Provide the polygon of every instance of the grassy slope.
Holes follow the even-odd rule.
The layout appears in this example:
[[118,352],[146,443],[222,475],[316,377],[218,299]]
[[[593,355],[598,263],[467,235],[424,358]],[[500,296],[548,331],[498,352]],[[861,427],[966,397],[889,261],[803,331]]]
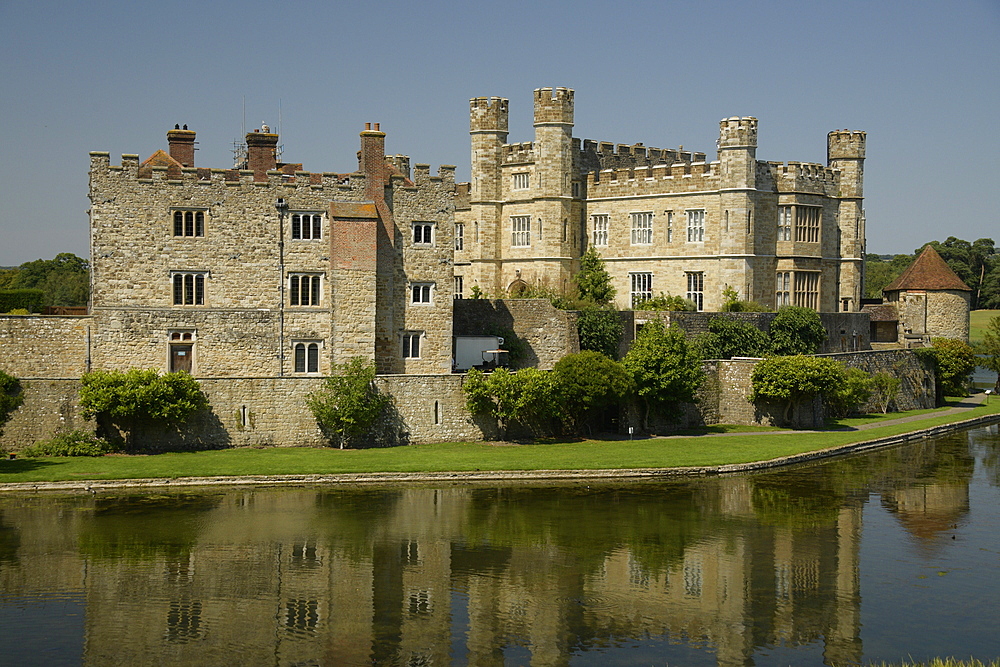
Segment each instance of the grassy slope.
[[449,443],[380,449],[344,450],[301,448],[239,449],[139,456],[108,456],[96,458],[43,458],[0,461],[0,482],[14,482],[255,475],[508,470],[656,468],[731,464],[764,460],[889,436],[1000,411],[1000,400],[994,400],[989,405],[967,410],[958,415],[929,415],[917,422],[882,426],[862,431],[803,432],[777,431],[756,434],[739,432],[723,437],[692,436],[644,440],[557,442],[530,445],[498,446],[481,443]]
[[976,344],[982,340],[983,331],[986,329],[988,323],[991,319],[1000,315],[1000,310],[978,310],[970,312],[970,344]]

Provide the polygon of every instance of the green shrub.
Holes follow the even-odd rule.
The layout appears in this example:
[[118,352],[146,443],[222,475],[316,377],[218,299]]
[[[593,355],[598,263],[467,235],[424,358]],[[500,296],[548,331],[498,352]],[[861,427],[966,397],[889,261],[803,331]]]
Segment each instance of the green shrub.
[[827,337],[827,333],[822,324],[819,314],[813,309],[795,306],[783,306],[778,311],[769,328],[773,354],[780,356],[808,355],[817,353]]
[[590,350],[599,352],[613,359],[618,358],[618,351],[624,326],[616,310],[591,307],[581,310],[577,324],[580,346],[580,350]]
[[771,344],[768,335],[750,323],[724,317],[714,317],[708,324],[709,333],[698,336],[694,343],[703,359],[730,359],[734,357],[762,357],[770,353]]
[[470,370],[463,384],[467,407],[470,412],[487,416],[496,420],[501,439],[505,438],[511,425],[518,424],[527,427],[536,435],[544,434],[556,414],[556,400],[551,373],[534,368],[525,368],[512,373],[503,367],[489,374],[474,369]]
[[373,428],[378,418],[389,403],[389,397],[380,393],[373,383],[376,373],[375,365],[359,357],[355,357],[346,363],[336,366],[333,375],[327,379],[322,389],[307,396],[307,405],[313,413],[321,430],[330,441],[341,448],[358,444]]
[[23,403],[22,387],[18,379],[0,370],[0,433],[2,433],[2,426],[9,418],[11,414],[15,410]]
[[681,404],[694,402],[696,391],[705,377],[701,367],[701,359],[693,345],[689,344],[683,331],[676,325],[666,328],[661,320],[651,320],[643,326],[625,357],[622,363],[634,386],[636,395],[644,407],[644,426],[648,426],[648,417],[651,410],[658,410],[673,417],[679,414]]
[[783,419],[786,424],[791,424],[794,407],[812,400],[818,395],[830,396],[841,390],[846,381],[846,371],[843,364],[831,359],[802,355],[770,357],[756,365],[752,373],[752,386],[751,401],[764,400],[783,402],[785,406]]
[[976,364],[976,358],[973,348],[967,343],[961,340],[946,338],[933,338],[931,342],[936,364],[936,373],[942,394],[952,396],[967,396],[969,383]]
[[116,450],[107,440],[81,430],[75,430],[70,432],[58,435],[50,440],[40,441],[22,450],[19,454],[24,457],[62,456],[66,457],[79,456],[102,456]]
[[637,310],[660,311],[696,311],[697,307],[695,303],[689,299],[679,296],[674,296],[660,292],[660,295],[634,303],[632,309]]
[[632,391],[632,379],[622,364],[598,352],[592,351],[584,351],[564,356],[555,364],[552,372],[554,387],[563,423],[570,432],[579,433],[598,412],[625,399]]
[[828,416],[838,418],[845,417],[855,414],[871,400],[874,388],[872,378],[862,370],[855,368],[846,368],[842,384],[831,391],[824,394],[824,402]]

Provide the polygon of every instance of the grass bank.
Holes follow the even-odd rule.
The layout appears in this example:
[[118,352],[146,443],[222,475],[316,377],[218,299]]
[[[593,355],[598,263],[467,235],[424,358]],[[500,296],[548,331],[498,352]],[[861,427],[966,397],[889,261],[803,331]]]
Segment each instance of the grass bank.
[[[736,427],[710,427],[699,434],[631,440],[558,440],[528,444],[445,443],[381,449],[349,450],[302,448],[237,449],[149,455],[0,460],[0,483],[228,476],[444,472],[658,468],[725,465],[762,461],[885,437],[1000,412],[1000,399],[989,404],[963,410],[958,414],[940,414],[949,408],[871,416],[834,423],[835,430],[809,432],[774,429],[748,432]],[[876,424],[906,416],[918,416],[918,422]],[[864,430],[857,430],[861,422],[867,425]]]
[[1000,316],[1000,310],[978,310],[970,312],[970,343],[974,345],[982,341],[984,332],[987,328],[990,320],[995,317]]

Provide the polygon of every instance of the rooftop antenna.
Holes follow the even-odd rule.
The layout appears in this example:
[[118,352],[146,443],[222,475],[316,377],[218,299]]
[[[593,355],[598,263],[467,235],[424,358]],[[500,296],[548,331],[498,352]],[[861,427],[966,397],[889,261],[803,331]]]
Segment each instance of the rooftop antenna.
[[234,140],[232,150],[234,158],[234,169],[246,169],[248,165],[248,153],[245,141],[246,131],[246,117],[245,94],[242,99],[242,117],[241,134],[239,138]]

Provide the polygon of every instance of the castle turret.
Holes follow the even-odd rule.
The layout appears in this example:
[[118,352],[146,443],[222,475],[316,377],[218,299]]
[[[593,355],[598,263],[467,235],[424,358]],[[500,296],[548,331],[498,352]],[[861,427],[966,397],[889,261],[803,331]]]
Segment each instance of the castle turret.
[[574,123],[574,90],[565,88],[539,88],[534,91],[534,115],[537,191],[537,196],[546,197],[571,196],[572,165],[572,130]]
[[720,121],[720,132],[718,146],[723,188],[755,188],[756,165],[757,132],[758,120],[752,117],[731,117]]
[[472,177],[470,197],[472,202],[496,200],[500,198],[500,173],[501,147],[506,143],[508,135],[508,99],[497,97],[488,98],[482,97],[470,99],[470,131],[472,143]]
[[863,286],[863,260],[865,249],[865,220],[863,204],[863,182],[866,141],[866,133],[862,131],[839,130],[828,133],[828,166],[840,172],[838,197],[839,201],[840,254],[842,259],[839,299],[843,310],[856,310],[860,308]]
[[255,130],[246,135],[246,140],[248,155],[248,169],[253,170],[255,181],[267,181],[266,173],[277,168],[277,152],[278,134],[271,133],[266,125],[262,130]]
[[174,129],[167,132],[167,137],[170,156],[178,162],[184,167],[195,167],[194,155],[195,151],[195,142],[196,132],[188,130],[185,124],[182,130],[179,125],[175,125]]
[[[756,157],[758,122],[755,117],[730,117],[720,121],[718,152],[720,179],[721,210],[719,224],[719,248],[722,253],[737,255],[756,255],[755,245],[757,216],[755,208],[756,170]],[[720,265],[721,281],[735,289],[741,298],[751,299],[755,297],[752,273],[749,277],[743,261],[727,261]]]

